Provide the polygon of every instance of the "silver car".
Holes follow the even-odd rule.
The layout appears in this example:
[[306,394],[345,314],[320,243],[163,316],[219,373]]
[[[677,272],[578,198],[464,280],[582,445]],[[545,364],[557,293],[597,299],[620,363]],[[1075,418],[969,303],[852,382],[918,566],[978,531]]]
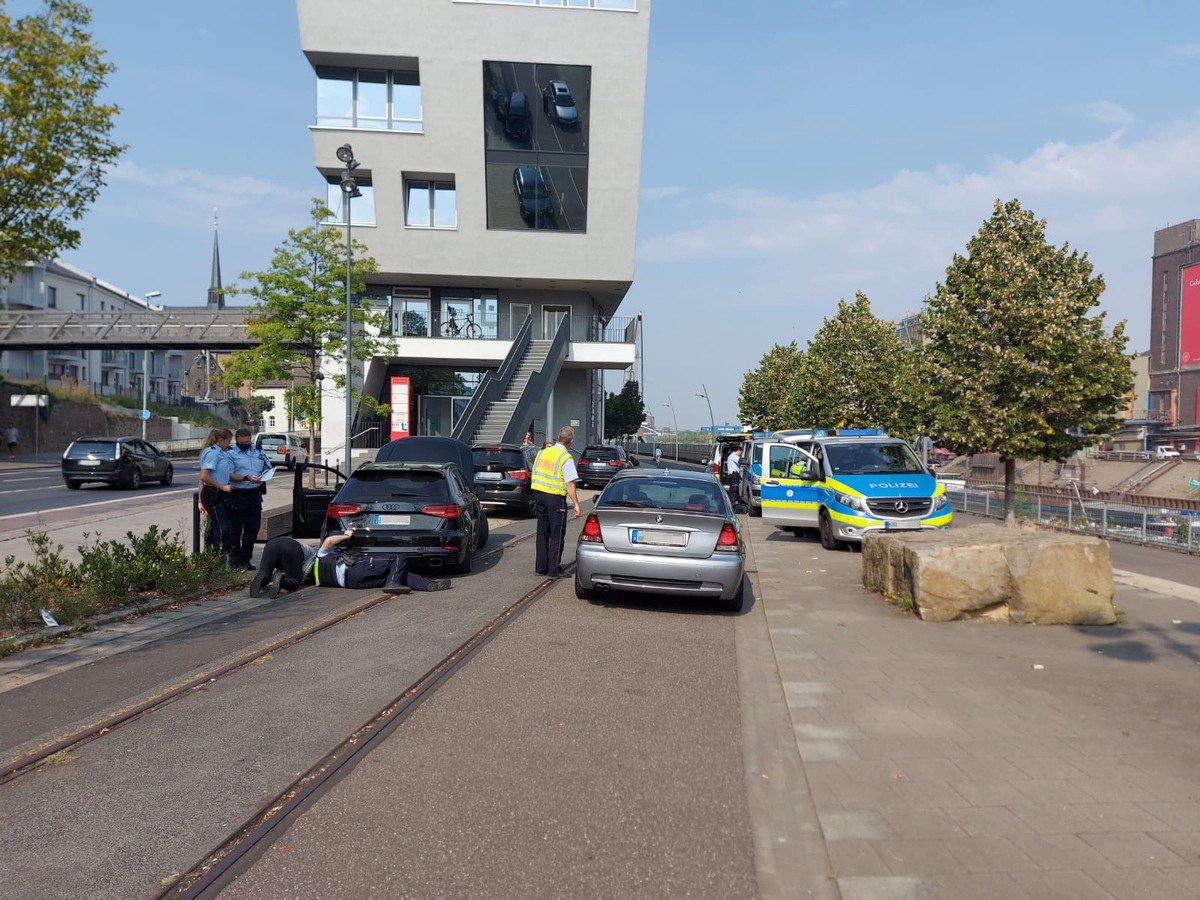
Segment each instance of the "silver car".
[[737,517],[721,484],[708,473],[666,469],[622,470],[609,482],[586,517],[576,547],[575,594],[582,599],[594,599],[598,592],[617,590],[681,598],[714,600],[723,610],[739,611],[743,606],[745,550]]

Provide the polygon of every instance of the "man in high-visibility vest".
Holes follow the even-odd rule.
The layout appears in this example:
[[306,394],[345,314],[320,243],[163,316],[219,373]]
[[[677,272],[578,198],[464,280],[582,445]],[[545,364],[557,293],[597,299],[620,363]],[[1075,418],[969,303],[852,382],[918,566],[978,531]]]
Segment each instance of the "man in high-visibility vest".
[[561,574],[561,560],[565,541],[566,519],[566,503],[568,496],[573,506],[575,519],[582,515],[575,484],[578,476],[574,461],[568,450],[573,442],[574,432],[570,426],[563,426],[558,433],[558,442],[540,451],[534,463],[531,475],[531,486],[535,500],[535,513],[537,517],[537,530],[535,574],[556,577]]

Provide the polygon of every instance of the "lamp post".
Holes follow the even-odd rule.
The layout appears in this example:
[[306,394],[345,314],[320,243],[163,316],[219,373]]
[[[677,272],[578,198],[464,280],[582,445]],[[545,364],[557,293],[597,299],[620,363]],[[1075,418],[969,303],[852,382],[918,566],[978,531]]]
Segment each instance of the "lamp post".
[[676,461],[678,461],[678,430],[675,409],[669,397],[668,400],[664,405],[671,410],[673,427],[674,443],[674,447],[675,451],[674,456]]
[[710,416],[710,436],[714,444],[716,435],[715,428],[715,418],[714,418],[710,400],[705,387],[702,383],[702,392],[698,392],[696,396],[705,398]]
[[[140,415],[142,423],[142,431],[141,436],[144,441],[147,436],[147,423],[149,418],[148,403],[148,361],[149,347],[143,350],[143,362],[142,409]],[[150,309],[150,300],[161,296],[161,291],[150,291],[145,296],[147,313]]]
[[346,229],[346,287],[345,310],[346,317],[345,330],[346,380],[345,400],[346,408],[345,443],[346,475],[349,476],[352,469],[352,438],[353,416],[352,377],[352,233],[351,199],[356,196],[361,196],[352,172],[360,165],[355,159],[351,146],[347,143],[338,148],[336,156],[344,165],[340,185],[344,197]]

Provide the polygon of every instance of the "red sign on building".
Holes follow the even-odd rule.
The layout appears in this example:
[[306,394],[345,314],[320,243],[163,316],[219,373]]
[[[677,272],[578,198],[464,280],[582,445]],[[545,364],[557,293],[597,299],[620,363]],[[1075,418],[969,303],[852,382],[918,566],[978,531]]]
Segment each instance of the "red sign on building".
[[390,405],[391,409],[391,439],[395,439],[410,436],[410,377],[391,377]]
[[1179,366],[1200,365],[1200,265],[1194,265],[1181,269],[1181,297],[1179,335]]

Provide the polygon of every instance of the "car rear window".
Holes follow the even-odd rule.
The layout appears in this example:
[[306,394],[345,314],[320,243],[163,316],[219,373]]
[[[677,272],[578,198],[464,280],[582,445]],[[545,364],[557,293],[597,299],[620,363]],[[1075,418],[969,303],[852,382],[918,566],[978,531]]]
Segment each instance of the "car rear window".
[[474,448],[472,452],[474,465],[479,468],[497,464],[510,469],[522,469],[527,467],[523,453],[519,450],[503,448]]
[[368,471],[353,473],[337,496],[337,501],[371,502],[392,499],[415,499],[438,502],[451,502],[449,483],[445,474],[435,471],[411,471],[400,473]]
[[68,458],[82,458],[92,454],[102,457],[116,458],[118,443],[111,441],[76,441],[69,447]]
[[614,448],[606,447],[590,447],[585,449],[583,456],[590,460],[593,459],[613,459],[619,457],[618,451]]
[[656,478],[651,479],[628,478],[612,481],[596,501],[597,506],[607,506],[651,508],[700,512],[725,515],[726,509],[722,490],[716,481],[700,481],[688,479]]

